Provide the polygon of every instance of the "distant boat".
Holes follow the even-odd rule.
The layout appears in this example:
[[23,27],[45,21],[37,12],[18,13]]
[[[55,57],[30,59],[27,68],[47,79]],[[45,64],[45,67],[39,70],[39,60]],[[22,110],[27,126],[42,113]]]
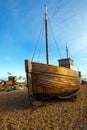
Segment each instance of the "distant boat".
[[46,6],[45,19],[45,23],[46,41],[46,58],[47,64],[40,63],[34,62],[33,62],[30,60],[25,60],[25,65],[27,81],[28,92],[30,97],[32,97],[32,95],[38,96],[42,96],[47,97],[48,95],[48,97],[52,95],[53,96],[55,95],[61,98],[67,98],[71,97],[76,94],[76,92],[80,89],[81,81],[81,73],[73,69],[73,61],[72,59],[68,57],[68,50],[67,53],[67,58],[61,59],[59,59],[59,66],[50,65],[49,63],[48,50],[48,17],[47,8]]
[[18,83],[24,83],[25,82],[25,78],[21,76],[15,81]]
[[0,80],[0,84],[2,84],[2,80]]
[[0,80],[0,85],[3,85],[5,81],[4,80]]

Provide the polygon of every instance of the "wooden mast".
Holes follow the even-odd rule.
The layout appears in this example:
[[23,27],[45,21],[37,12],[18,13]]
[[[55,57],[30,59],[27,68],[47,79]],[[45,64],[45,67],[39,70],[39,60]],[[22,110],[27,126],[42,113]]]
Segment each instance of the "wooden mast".
[[47,6],[45,6],[45,29],[46,41],[46,63],[49,64],[49,60],[48,49],[48,19]]

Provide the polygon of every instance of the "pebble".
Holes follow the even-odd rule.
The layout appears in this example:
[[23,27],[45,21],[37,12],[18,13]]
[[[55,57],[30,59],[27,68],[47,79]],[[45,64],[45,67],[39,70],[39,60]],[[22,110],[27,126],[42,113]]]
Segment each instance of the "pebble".
[[41,107],[38,107],[34,109],[29,106],[28,94],[28,90],[27,89],[21,90],[17,90],[8,92],[8,93],[4,91],[2,92],[0,92],[0,130],[83,130],[87,129],[84,127],[87,123],[87,85],[82,85],[80,90],[79,90],[77,94],[77,98],[76,102],[68,101],[69,100],[65,101],[54,101],[56,100],[50,101],[44,101],[45,106]]

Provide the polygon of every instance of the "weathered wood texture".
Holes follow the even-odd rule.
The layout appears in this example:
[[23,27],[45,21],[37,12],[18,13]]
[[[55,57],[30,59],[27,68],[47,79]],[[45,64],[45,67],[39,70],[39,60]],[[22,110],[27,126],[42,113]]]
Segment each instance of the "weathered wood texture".
[[32,95],[33,95],[32,87],[33,89],[32,84],[32,74],[31,76],[32,68],[32,62],[28,60],[25,60],[25,67],[26,65],[25,70],[26,68],[25,72],[26,70],[27,83],[29,96]]
[[[78,72],[64,67],[55,66],[44,64],[39,63],[31,62],[32,64],[32,71],[30,71],[29,67],[31,66],[29,65],[28,64],[27,69],[26,73],[31,75],[32,77],[32,89],[34,93],[55,93],[68,92],[79,88],[80,84],[80,77]],[[30,77],[28,76],[27,78],[29,79]]]

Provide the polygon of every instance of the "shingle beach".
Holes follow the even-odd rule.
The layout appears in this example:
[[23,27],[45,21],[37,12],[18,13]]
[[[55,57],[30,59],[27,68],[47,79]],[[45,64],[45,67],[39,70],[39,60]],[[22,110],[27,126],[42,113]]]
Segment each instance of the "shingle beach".
[[82,85],[80,89],[77,93],[77,98],[75,102],[68,100],[65,101],[57,99],[46,101],[43,102],[44,106],[42,107],[40,107],[30,108],[29,103],[28,92],[27,88],[23,90],[17,90],[8,92],[2,91],[4,92],[0,92],[0,130],[83,130],[83,129],[87,123],[87,85]]

